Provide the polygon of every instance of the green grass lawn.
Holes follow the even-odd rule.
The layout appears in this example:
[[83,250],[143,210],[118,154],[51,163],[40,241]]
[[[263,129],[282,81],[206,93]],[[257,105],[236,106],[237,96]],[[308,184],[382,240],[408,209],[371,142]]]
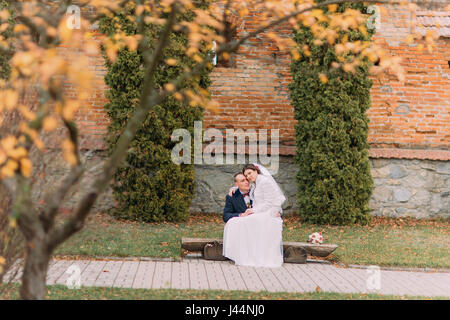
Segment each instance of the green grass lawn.
[[[442,220],[427,220],[375,218],[369,226],[343,226],[311,225],[302,223],[297,217],[289,216],[284,219],[283,236],[283,241],[296,241],[305,242],[309,234],[313,232],[322,232],[326,243],[333,243],[339,246],[333,254],[329,256],[327,260],[348,264],[414,267],[450,268],[450,222]],[[97,214],[90,217],[84,229],[70,239],[56,250],[56,255],[99,256],[115,256],[119,257],[132,256],[171,258],[180,258],[182,253],[180,243],[182,237],[195,237],[222,238],[224,225],[220,215],[205,215],[195,214],[185,223],[144,223],[117,221],[104,214]]]
[[[79,289],[69,289],[65,286],[61,285],[53,285],[47,287],[47,294],[46,299],[53,300],[424,300],[428,299],[437,300],[444,300],[449,298],[441,297],[399,296],[372,294],[347,294],[322,292],[300,293],[289,293],[281,292],[277,293],[261,291],[262,292],[238,291],[206,290],[187,290],[165,289],[137,289],[117,288],[95,287],[83,287]],[[7,287],[4,285],[0,285],[0,299],[5,300],[15,300],[19,298],[19,286],[14,284]]]

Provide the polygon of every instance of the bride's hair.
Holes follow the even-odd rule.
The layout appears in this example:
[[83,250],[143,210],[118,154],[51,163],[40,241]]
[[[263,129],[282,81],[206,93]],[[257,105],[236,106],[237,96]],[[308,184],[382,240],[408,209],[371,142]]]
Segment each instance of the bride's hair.
[[248,164],[246,165],[245,165],[242,171],[242,173],[246,173],[244,172],[249,169],[254,170],[256,170],[258,174],[262,174],[261,173],[260,169],[256,166],[252,164]]

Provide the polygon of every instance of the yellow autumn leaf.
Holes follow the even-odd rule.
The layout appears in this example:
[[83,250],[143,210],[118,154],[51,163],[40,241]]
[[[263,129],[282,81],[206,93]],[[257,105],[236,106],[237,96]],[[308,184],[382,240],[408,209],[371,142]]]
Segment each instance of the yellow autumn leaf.
[[17,24],[16,26],[15,24],[13,31],[14,33],[18,33],[24,31],[26,31],[28,29],[25,25],[21,24]]
[[48,116],[43,119],[43,130],[46,131],[50,131],[54,130],[57,126],[57,122],[55,118],[50,116]]
[[33,112],[29,110],[29,108],[23,105],[19,105],[18,109],[21,113],[26,119],[31,121],[35,119],[36,119],[36,114]]
[[321,73],[320,75],[319,73],[319,78],[321,82],[325,84],[326,83],[328,82],[328,78],[325,74]]
[[39,137],[35,137],[33,140],[33,142],[35,145],[39,150],[43,150],[44,148],[44,144],[40,138]]
[[75,113],[79,108],[79,101],[75,100],[68,100],[65,104],[63,109],[62,111],[62,115],[64,119],[69,121],[72,120]]
[[7,177],[11,177],[14,176],[15,171],[17,170],[18,166],[17,162],[15,160],[9,159],[6,164],[0,170],[0,178],[3,179]]
[[5,265],[6,263],[6,259],[2,256],[0,256],[0,265]]
[[171,83],[166,83],[164,86],[165,90],[169,92],[171,92],[175,90],[175,86]]
[[14,90],[10,89],[9,89],[5,91],[4,96],[4,106],[8,109],[12,109],[17,105],[19,97],[18,92]]
[[406,39],[406,43],[409,44],[413,43],[414,39],[414,37],[411,33],[410,35],[408,35]]
[[[199,55],[195,54],[193,57],[194,61],[197,61],[195,62],[199,63],[203,62],[203,60]],[[229,58],[229,54],[226,52],[225,51],[222,55],[225,60],[228,60]]]
[[343,70],[347,72],[354,72],[354,67],[353,65],[349,63],[345,63],[343,66]]
[[23,157],[27,156],[28,152],[27,151],[24,147],[17,147],[19,148],[11,149],[7,152],[7,155],[11,158],[15,160],[18,160]]
[[7,152],[12,149],[14,148],[17,143],[17,141],[16,137],[12,136],[7,136],[7,137],[1,140],[0,143],[4,151]]
[[77,158],[74,153],[73,151],[67,151],[63,153],[63,159],[72,166],[78,165],[77,164]]
[[5,31],[10,27],[9,23],[4,23],[0,25],[0,32],[4,32]]
[[177,60],[173,58],[168,58],[170,59],[166,59],[165,61],[167,65],[171,66],[175,66],[177,64]]
[[7,156],[5,152],[1,149],[0,150],[0,165],[1,165],[7,160]]
[[133,36],[128,36],[130,37],[126,37],[124,41],[125,41],[126,44],[130,51],[136,51],[137,47],[138,47],[138,43],[137,39]]
[[216,113],[218,113],[218,109],[220,104],[216,101],[213,100],[209,101],[206,105],[206,109],[210,110]]
[[71,151],[75,150],[75,146],[71,140],[69,139],[64,139],[62,142],[62,149],[65,151]]
[[68,18],[61,20],[59,25],[58,28],[58,32],[59,36],[63,43],[67,43],[71,40],[73,35],[73,31],[72,29],[68,27]]
[[71,140],[70,139],[66,139],[62,141],[63,159],[71,165],[74,166],[77,164],[77,158],[75,154],[75,146]]
[[340,66],[340,64],[334,61],[334,62],[331,63],[331,67],[336,69],[337,68],[341,67]]
[[108,58],[111,62],[115,62],[117,59],[117,52],[116,48],[112,47],[108,47],[107,50],[107,54]]
[[98,44],[93,41],[90,41],[85,44],[84,49],[86,53],[86,54],[90,55],[94,55],[92,56],[99,54],[100,50]]
[[135,15],[138,16],[139,16],[144,12],[145,8],[143,5],[138,5],[135,10]]
[[13,229],[17,227],[17,220],[11,217],[10,216],[9,222],[10,228],[14,228]]
[[323,41],[319,39],[315,39],[313,42],[313,44],[317,46],[321,46],[323,43]]
[[338,5],[336,4],[331,4],[329,5],[328,6],[328,11],[331,12],[336,12],[336,11],[338,7]]
[[27,178],[31,176],[32,172],[32,163],[30,159],[26,158],[22,158],[20,161],[20,167],[22,175]]
[[0,19],[3,20],[8,20],[10,18],[10,14],[9,10],[5,9],[1,10],[0,11]]

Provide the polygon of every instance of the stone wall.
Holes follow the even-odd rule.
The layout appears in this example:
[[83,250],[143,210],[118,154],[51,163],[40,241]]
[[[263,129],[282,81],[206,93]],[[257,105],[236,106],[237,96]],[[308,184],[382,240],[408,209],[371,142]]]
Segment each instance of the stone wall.
[[[374,181],[374,191],[369,203],[372,215],[394,217],[437,218],[450,218],[450,161],[370,158],[371,170]],[[242,164],[235,165],[195,165],[195,171],[197,186],[196,196],[191,207],[191,212],[216,213],[221,213],[225,202],[225,197],[233,183],[233,175],[242,169]],[[46,152],[43,161],[47,164],[40,176],[39,185],[34,185],[35,195],[41,201],[45,201],[44,195],[57,186],[58,182],[69,169],[67,165],[61,160],[57,152]],[[280,156],[279,172],[273,176],[281,186],[288,199],[283,206],[284,214],[292,214],[297,208],[295,179],[297,172],[292,156]],[[64,206],[64,211],[69,211],[75,207],[81,196],[87,189],[93,179],[100,171],[105,155],[103,151],[97,153],[90,151],[82,152],[82,157],[86,162],[89,169],[82,180],[67,197]],[[97,200],[94,211],[105,211],[115,205],[110,188]]]
[[[374,190],[369,204],[372,215],[394,217],[437,218],[435,217],[450,218],[450,161],[439,161],[408,159],[375,159],[370,159],[372,176],[374,180]],[[196,166],[197,196],[191,208],[192,212],[222,212],[226,194],[233,181],[233,175],[241,169],[243,165],[221,166],[212,166],[201,165]],[[296,193],[296,183],[295,178],[297,170],[292,157],[280,157],[280,170],[274,177],[281,186],[288,199],[283,207],[285,213],[289,214],[295,212],[297,208]]]
[[400,159],[371,159],[371,170],[375,186],[370,203],[370,207],[373,215],[382,216],[399,217],[412,216],[418,218],[450,217],[450,161],[440,161]]

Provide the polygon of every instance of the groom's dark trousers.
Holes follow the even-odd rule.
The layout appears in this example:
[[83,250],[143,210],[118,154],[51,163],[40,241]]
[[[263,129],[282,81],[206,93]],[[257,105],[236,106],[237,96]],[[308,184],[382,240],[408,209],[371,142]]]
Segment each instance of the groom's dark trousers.
[[223,212],[223,220],[225,223],[230,219],[236,217],[238,217],[240,213],[243,213],[248,209],[243,196],[238,188],[231,197],[227,194],[226,199],[225,206]]

